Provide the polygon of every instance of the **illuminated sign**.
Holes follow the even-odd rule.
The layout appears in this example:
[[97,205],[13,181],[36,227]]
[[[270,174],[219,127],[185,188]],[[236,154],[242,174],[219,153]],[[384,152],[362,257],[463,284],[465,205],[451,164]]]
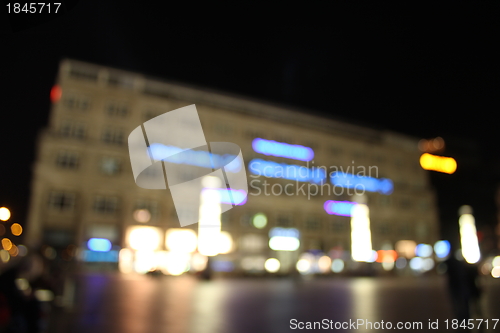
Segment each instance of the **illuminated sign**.
[[92,238],[88,240],[87,244],[88,248],[92,251],[103,252],[107,252],[111,250],[112,246],[111,242],[107,239],[101,238]]
[[304,166],[292,165],[257,159],[252,159],[249,164],[250,172],[255,175],[268,177],[269,178],[281,178],[303,182],[321,183],[326,177],[326,172],[324,168],[308,168]]
[[297,229],[293,228],[281,228],[277,227],[271,229],[269,233],[270,238],[269,242],[269,246],[272,250],[279,251],[293,251],[297,250],[300,246],[300,240],[299,242],[300,233]]
[[[218,192],[220,196],[220,203],[229,204],[239,205],[243,205],[246,203],[247,199],[247,193],[243,190],[241,190],[227,189],[220,188],[215,190],[219,191]],[[215,189],[208,189],[212,191]]]
[[333,185],[342,187],[347,188],[352,188],[361,190],[365,190],[371,192],[378,192],[387,195],[391,194],[393,191],[393,183],[390,179],[382,178],[379,179],[371,177],[365,176],[359,176],[347,173],[339,172],[334,172],[330,179]]
[[114,250],[106,252],[100,252],[89,250],[83,250],[81,256],[82,260],[85,262],[118,262],[119,251]]
[[169,146],[157,143],[152,143],[149,148],[153,159],[157,161],[167,159],[170,163],[191,165],[213,169],[219,168],[219,166],[223,166],[229,171],[234,172],[238,172],[240,169],[239,159],[235,155],[227,154],[221,155],[210,153],[206,151],[186,150],[173,146]]
[[262,154],[299,160],[304,161],[311,161],[314,157],[314,152],[311,148],[299,145],[293,145],[279,142],[271,140],[267,140],[259,138],[255,138],[252,143],[252,146],[255,152]]
[[420,158],[420,164],[424,170],[428,170],[440,172],[449,174],[453,174],[457,168],[457,163],[453,158],[449,157],[445,157],[434,155],[428,153],[424,153]]
[[347,216],[351,216],[351,212],[352,208],[358,203],[347,201],[337,201],[329,200],[324,203],[324,208],[327,213],[331,215]]

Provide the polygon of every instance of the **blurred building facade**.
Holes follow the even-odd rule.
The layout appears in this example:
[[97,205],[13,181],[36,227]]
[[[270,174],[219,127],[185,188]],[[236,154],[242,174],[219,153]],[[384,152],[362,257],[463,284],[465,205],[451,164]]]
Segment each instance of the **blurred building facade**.
[[[419,165],[418,140],[395,133],[375,130],[248,99],[148,78],[142,75],[67,59],[61,63],[56,85],[51,94],[53,101],[49,124],[38,140],[38,155],[34,165],[31,200],[26,240],[31,245],[46,244],[59,249],[74,245],[86,252],[89,238],[109,239],[115,251],[128,247],[127,232],[133,226],[154,226],[163,234],[158,250],[165,250],[164,235],[167,230],[180,227],[169,190],[145,190],[136,185],[132,174],[126,138],[132,130],[146,121],[166,112],[192,104],[196,105],[207,140],[233,142],[241,147],[248,175],[249,189],[247,203],[222,214],[222,230],[229,232],[234,242],[233,251],[224,257],[231,269],[240,270],[243,258],[280,258],[291,262],[283,267],[291,267],[300,254],[308,251],[328,253],[332,250],[349,252],[351,248],[351,217],[327,214],[324,207],[327,200],[351,201],[354,189],[325,187],[316,188],[310,183],[256,175],[249,164],[253,161],[267,161],[312,167],[324,166],[329,171],[337,171],[380,179],[388,179],[393,185],[389,191],[365,191],[365,198],[369,211],[372,246],[374,250],[393,249],[399,240],[412,240],[418,243],[432,244],[439,239],[438,218],[435,196],[428,179],[428,174]],[[252,143],[255,138],[308,147],[314,151],[314,160],[307,162],[261,154],[254,150]],[[269,233],[273,227],[297,229],[300,233],[300,248],[287,258],[268,247]],[[140,209],[150,212],[149,222],[139,223],[133,213]],[[268,222],[256,228],[252,221],[256,214],[263,214]],[[195,224],[185,228],[197,229]]]

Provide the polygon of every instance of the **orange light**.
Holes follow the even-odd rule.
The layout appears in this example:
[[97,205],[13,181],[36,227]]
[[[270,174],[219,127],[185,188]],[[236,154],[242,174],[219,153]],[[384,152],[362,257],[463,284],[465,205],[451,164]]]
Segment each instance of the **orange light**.
[[22,233],[23,229],[21,225],[17,223],[13,223],[11,227],[11,231],[14,236],[20,236]]
[[453,158],[449,157],[445,157],[433,155],[428,153],[424,153],[420,158],[420,164],[424,170],[428,170],[441,172],[449,174],[453,174],[457,168],[457,163]]
[[9,238],[3,238],[1,241],[3,248],[8,251],[12,248],[13,245]]
[[50,98],[53,104],[59,101],[62,95],[62,90],[58,85],[54,85],[56,86],[53,86],[50,92]]
[[396,251],[392,250],[380,250],[378,251],[377,252],[377,258],[376,262],[380,263],[385,262],[395,262],[398,256]]

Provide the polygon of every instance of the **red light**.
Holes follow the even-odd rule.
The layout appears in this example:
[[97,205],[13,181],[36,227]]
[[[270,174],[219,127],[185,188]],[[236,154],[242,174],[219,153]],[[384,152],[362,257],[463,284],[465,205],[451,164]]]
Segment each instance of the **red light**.
[[52,87],[50,94],[50,98],[53,104],[59,101],[62,95],[62,89],[57,85],[56,85]]

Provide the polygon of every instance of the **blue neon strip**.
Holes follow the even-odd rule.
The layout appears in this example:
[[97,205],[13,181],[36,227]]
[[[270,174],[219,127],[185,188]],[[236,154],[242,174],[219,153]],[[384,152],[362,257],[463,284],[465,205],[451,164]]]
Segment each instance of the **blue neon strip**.
[[101,238],[92,238],[88,240],[87,244],[88,248],[92,251],[101,252],[107,252],[111,250],[112,246],[111,242],[107,239]]
[[158,161],[166,159],[172,163],[193,165],[208,168],[212,168],[216,169],[223,167],[229,171],[234,172],[238,172],[240,169],[239,159],[234,155],[226,154],[222,155],[214,154],[205,151],[185,150],[178,147],[165,145],[157,143],[154,143],[149,146],[153,159]]
[[258,159],[252,159],[249,164],[249,168],[251,173],[256,175],[263,176],[270,178],[281,178],[303,182],[307,182],[320,183],[326,179],[326,170],[319,168],[308,168],[303,166],[280,163]]
[[118,262],[119,252],[115,250],[114,250],[107,252],[99,252],[88,250],[84,250],[83,253],[82,258],[84,262]]
[[357,204],[355,202],[345,201],[337,201],[329,200],[325,202],[324,207],[325,211],[329,214],[332,215],[347,216],[351,216],[351,212],[352,208]]
[[283,157],[293,159],[304,161],[311,161],[314,157],[314,152],[311,148],[299,145],[293,145],[279,142],[271,140],[267,140],[259,138],[255,138],[252,143],[252,146],[255,152],[266,155],[270,155],[279,157]]
[[333,185],[342,187],[347,188],[355,188],[360,190],[363,189],[370,192],[378,192],[387,195],[393,193],[393,182],[389,179],[383,178],[379,179],[371,177],[363,176],[359,176],[347,173],[340,172],[336,172],[331,175],[330,181]]
[[[247,199],[247,194],[244,190],[224,189],[220,188],[222,189],[217,189],[218,192],[220,196],[220,202],[226,204],[244,205],[246,203]],[[215,189],[210,189],[206,189],[203,190],[213,190]]]
[[269,232],[269,237],[277,237],[275,236],[282,237],[288,237],[300,239],[300,233],[298,229],[294,228],[289,228],[273,227]]

